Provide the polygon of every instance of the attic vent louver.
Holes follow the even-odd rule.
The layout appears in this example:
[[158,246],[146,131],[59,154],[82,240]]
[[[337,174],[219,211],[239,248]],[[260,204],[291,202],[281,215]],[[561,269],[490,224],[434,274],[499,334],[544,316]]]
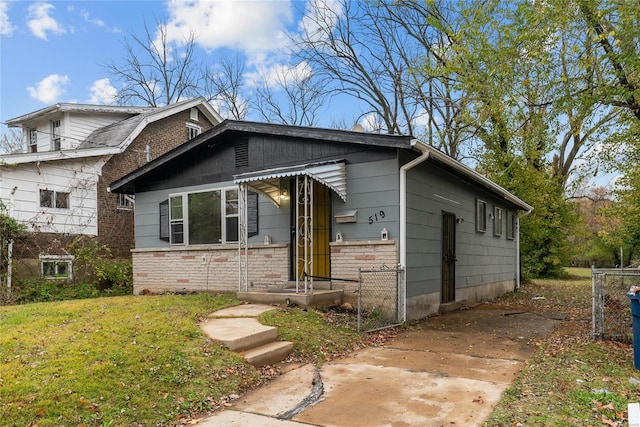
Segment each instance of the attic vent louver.
[[248,140],[242,140],[240,141],[236,141],[235,146],[235,168],[241,167],[245,167],[249,166],[248,145]]

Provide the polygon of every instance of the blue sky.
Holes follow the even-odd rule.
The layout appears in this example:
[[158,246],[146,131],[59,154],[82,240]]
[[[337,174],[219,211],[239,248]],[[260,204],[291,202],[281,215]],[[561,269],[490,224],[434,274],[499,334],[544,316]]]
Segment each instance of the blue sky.
[[[210,60],[221,50],[238,52],[245,57],[248,79],[258,74],[267,76],[279,70],[294,66],[282,52],[289,41],[289,35],[296,31],[304,17],[300,10],[306,4],[300,1],[278,0],[213,0],[171,1],[149,0],[125,1],[0,1],[0,122],[60,102],[108,104],[117,84],[102,66],[125,56],[123,45],[125,37],[132,34],[144,36],[144,23],[153,30],[157,21],[168,23],[170,39],[182,40],[187,31],[194,31],[197,37],[199,55]],[[0,132],[6,131],[6,126],[1,125]]]

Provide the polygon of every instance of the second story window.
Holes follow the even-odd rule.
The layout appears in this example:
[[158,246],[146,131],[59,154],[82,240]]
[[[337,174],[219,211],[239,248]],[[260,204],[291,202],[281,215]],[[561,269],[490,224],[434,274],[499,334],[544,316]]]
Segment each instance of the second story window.
[[28,131],[28,152],[33,153],[37,152],[37,128],[29,128]]
[[69,192],[58,192],[50,190],[40,190],[40,207],[52,208],[63,209],[69,209]]
[[193,139],[201,133],[201,127],[190,123],[187,123],[187,140]]
[[61,141],[60,132],[61,124],[60,120],[52,120],[51,125],[52,151],[60,151],[61,149]]

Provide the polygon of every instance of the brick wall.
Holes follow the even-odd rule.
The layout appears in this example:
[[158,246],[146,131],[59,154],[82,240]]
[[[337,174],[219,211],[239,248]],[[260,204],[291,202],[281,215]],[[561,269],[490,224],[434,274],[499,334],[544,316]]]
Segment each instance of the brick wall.
[[149,124],[143,130],[123,153],[112,156],[103,167],[102,175],[99,179],[97,190],[98,194],[98,234],[100,242],[109,246],[116,257],[128,257],[130,251],[134,244],[134,217],[133,210],[117,210],[117,195],[107,192],[109,184],[147,163],[145,152],[147,144],[150,148],[150,158],[154,159],[185,142],[187,138],[186,122],[192,123],[202,127],[202,133],[214,126],[200,113],[200,121],[194,121],[190,119],[190,113],[188,109],[164,119]]
[[[223,245],[214,247],[204,247],[145,249],[136,249],[132,250],[134,274],[134,295],[147,290],[153,293],[183,291],[234,292],[238,290],[238,245]],[[289,266],[288,245],[274,244],[270,245],[252,245],[249,249],[248,277],[255,289],[284,286],[288,280],[288,270]]]
[[[358,280],[359,276],[358,269],[380,269],[382,265],[392,268],[396,268],[398,261],[397,242],[392,240],[385,241],[381,240],[379,241],[362,241],[334,242],[330,243],[331,251],[331,274],[334,278]],[[357,291],[357,283],[333,281],[333,289],[344,289],[347,296]]]

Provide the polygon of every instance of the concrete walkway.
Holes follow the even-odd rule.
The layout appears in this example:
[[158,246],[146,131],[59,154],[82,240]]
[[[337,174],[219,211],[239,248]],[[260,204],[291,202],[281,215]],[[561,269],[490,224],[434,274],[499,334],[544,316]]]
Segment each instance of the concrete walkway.
[[404,331],[384,347],[368,348],[353,353],[350,357],[323,364],[320,370],[311,365],[296,366],[267,385],[242,397],[231,407],[215,414],[199,425],[203,427],[224,426],[293,426],[297,425],[330,426],[481,426],[534,349],[536,340],[552,331],[556,324],[548,318],[542,326],[539,316],[523,313],[510,313],[497,307],[496,309],[466,310],[431,319],[414,330]]

